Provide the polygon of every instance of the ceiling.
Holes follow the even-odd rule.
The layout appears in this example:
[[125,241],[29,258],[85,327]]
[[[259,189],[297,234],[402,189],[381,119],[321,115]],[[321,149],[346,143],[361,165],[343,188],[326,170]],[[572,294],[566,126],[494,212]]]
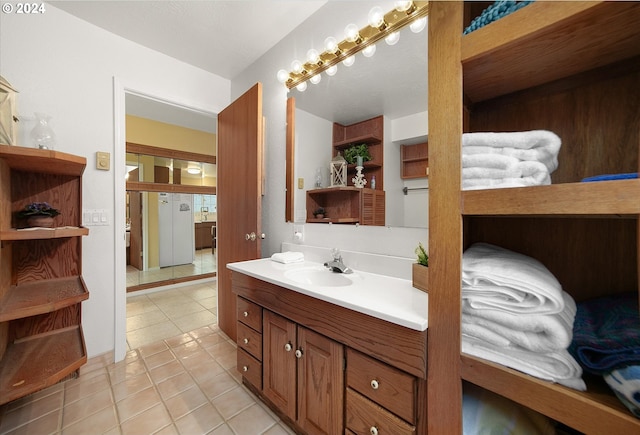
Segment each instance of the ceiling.
[[[324,5],[326,1],[243,0],[227,1],[222,0],[206,1],[183,0],[179,1],[131,1],[49,1],[56,7],[83,20],[136,43],[230,80],[246,69],[306,19]],[[215,132],[215,124],[209,116],[138,96],[127,94],[126,107],[128,114],[209,132]]]

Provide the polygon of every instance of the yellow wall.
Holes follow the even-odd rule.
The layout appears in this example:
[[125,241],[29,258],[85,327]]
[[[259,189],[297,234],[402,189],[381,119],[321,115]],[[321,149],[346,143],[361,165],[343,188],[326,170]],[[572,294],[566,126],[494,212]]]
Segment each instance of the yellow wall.
[[216,135],[214,134],[168,124],[130,115],[126,115],[126,141],[138,144],[191,152],[209,155],[216,155]]

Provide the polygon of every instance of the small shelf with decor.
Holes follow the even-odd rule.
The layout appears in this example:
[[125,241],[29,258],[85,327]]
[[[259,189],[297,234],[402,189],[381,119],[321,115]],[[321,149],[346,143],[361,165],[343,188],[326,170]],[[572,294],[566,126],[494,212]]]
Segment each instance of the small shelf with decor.
[[[380,190],[365,188],[358,188],[351,186],[335,187],[311,190],[307,191],[307,199],[306,206],[308,223],[328,223],[374,225],[385,225],[385,192]],[[314,218],[314,211],[323,208],[325,213],[323,218]]]
[[407,179],[424,178],[428,177],[428,142],[409,145],[401,145],[401,179]]
[[[82,216],[82,177],[86,164],[86,158],[56,151],[5,145],[0,146],[0,265],[0,405],[32,393],[76,374],[87,358],[81,323],[81,303],[90,296],[82,276],[82,237],[88,235],[89,230],[81,226]],[[61,213],[53,216],[52,227],[24,228],[26,221],[19,213],[27,208],[43,202]]]
[[[371,179],[375,176],[376,183],[375,188],[382,191],[384,188],[383,167],[384,163],[383,157],[384,153],[383,146],[383,117],[379,116],[373,118],[348,125],[344,125],[337,123],[333,123],[333,129],[332,156],[334,157],[340,152],[343,156],[345,151],[354,146],[365,144],[372,159],[363,163],[363,173],[370,186]],[[356,164],[350,163],[347,167],[348,176],[347,181],[350,186],[352,183],[352,179],[356,172]]]

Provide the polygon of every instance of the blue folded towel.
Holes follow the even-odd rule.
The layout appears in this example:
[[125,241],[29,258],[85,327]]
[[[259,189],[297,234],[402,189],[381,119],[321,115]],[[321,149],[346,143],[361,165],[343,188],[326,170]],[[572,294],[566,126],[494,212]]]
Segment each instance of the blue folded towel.
[[635,365],[615,370],[608,374],[604,374],[604,379],[614,392],[619,399],[635,416],[640,418],[640,366]]
[[593,299],[578,303],[573,332],[573,340],[568,350],[586,371],[595,374],[606,374],[613,370],[631,365],[640,365],[640,315],[638,311],[638,293],[634,291],[629,293]]
[[638,178],[638,173],[622,173],[618,174],[607,174],[589,177],[587,177],[581,180],[583,182],[610,181],[611,180],[634,179]]

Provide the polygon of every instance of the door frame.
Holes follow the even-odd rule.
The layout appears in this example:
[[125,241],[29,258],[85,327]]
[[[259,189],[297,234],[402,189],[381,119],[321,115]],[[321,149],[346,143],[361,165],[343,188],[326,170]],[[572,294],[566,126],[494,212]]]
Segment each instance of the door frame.
[[125,220],[115,217],[126,215],[126,202],[125,198],[126,186],[125,178],[126,172],[126,112],[125,97],[127,93],[154,100],[166,104],[211,116],[216,116],[225,107],[218,107],[211,105],[204,105],[191,100],[168,95],[165,88],[149,86],[149,84],[113,76],[114,133],[114,211],[113,215],[114,231],[114,281],[115,285],[114,304],[114,358],[115,362],[123,360],[127,351],[126,336],[126,263]]

